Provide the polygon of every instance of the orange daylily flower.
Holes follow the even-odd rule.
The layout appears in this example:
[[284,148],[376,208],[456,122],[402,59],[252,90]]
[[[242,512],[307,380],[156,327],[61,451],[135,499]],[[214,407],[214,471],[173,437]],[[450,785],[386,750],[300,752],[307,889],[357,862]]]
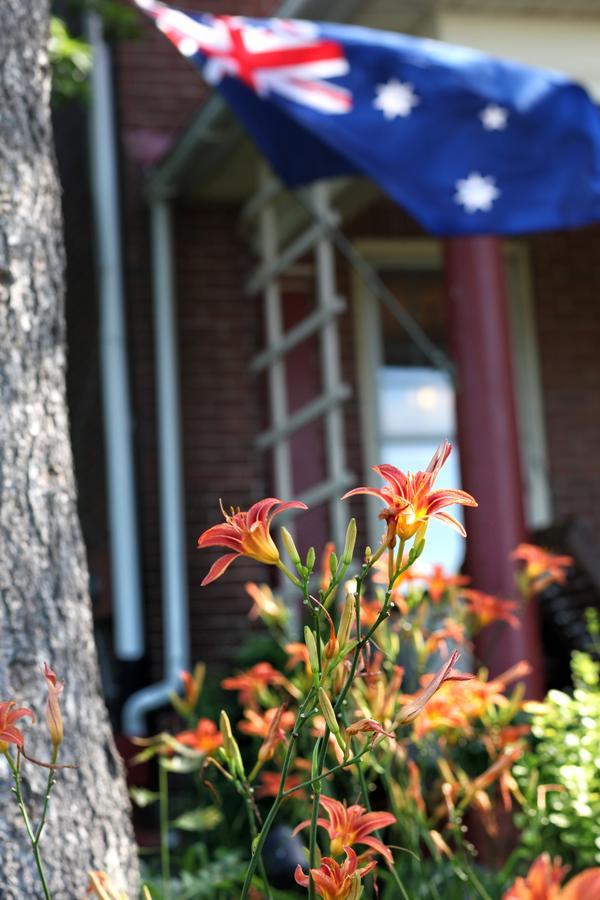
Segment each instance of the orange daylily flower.
[[[340,802],[325,795],[320,795],[320,803],[327,813],[329,820],[318,818],[316,823],[326,830],[330,839],[330,852],[334,857],[356,844],[362,844],[381,854],[389,864],[393,865],[393,858],[390,849],[377,838],[372,836],[372,832],[397,822],[395,816],[387,812],[367,812],[364,807],[357,804],[347,807],[346,802]],[[294,837],[300,830],[310,826],[310,820],[305,820],[296,827],[293,832]]]
[[496,621],[505,621],[513,628],[518,628],[520,624],[519,620],[515,613],[519,606],[518,602],[508,599],[502,599],[478,590],[470,589],[464,589],[462,595],[466,600],[469,612],[477,618],[480,626],[484,627]]
[[218,727],[212,720],[205,718],[201,718],[198,722],[196,728],[192,730],[186,730],[175,735],[175,740],[182,744],[191,748],[202,754],[210,755],[223,744],[223,739]]
[[[268,735],[275,718],[280,714],[279,728],[285,731],[292,727],[295,721],[295,713],[282,707],[274,707],[268,709],[261,713],[249,708],[244,709],[245,720],[240,721],[237,725],[238,730],[247,735],[259,737],[265,739]],[[282,733],[281,741],[286,736]]]
[[[486,770],[474,779],[470,779],[463,770],[457,768],[457,776],[452,770],[447,760],[440,759],[438,764],[444,780],[442,791],[446,808],[450,813],[458,799],[462,796],[462,803],[478,810],[482,815],[483,824],[489,835],[497,835],[498,828],[494,806],[486,790],[497,781],[505,810],[509,811],[512,807],[511,795],[513,795],[523,804],[524,799],[512,774],[511,770],[514,763],[523,754],[523,747],[515,744],[502,753]],[[444,811],[443,806],[437,810],[437,815],[442,815]]]
[[425,682],[423,688],[412,697],[408,698],[408,702],[398,715],[398,724],[405,724],[414,720],[424,709],[428,703],[445,682],[473,680],[474,676],[468,673],[455,672],[454,667],[459,658],[459,653],[455,650],[448,660],[435,675],[424,676],[421,683]]
[[434,491],[433,485],[452,448],[447,441],[437,449],[425,472],[405,473],[393,466],[388,464],[372,467],[389,485],[380,489],[365,486],[353,489],[344,495],[343,499],[360,494],[369,494],[377,497],[385,503],[386,507],[379,516],[390,525],[393,523],[396,535],[403,540],[411,539],[420,528],[427,525],[430,519],[436,519],[451,527],[464,537],[466,533],[464,528],[454,517],[443,511],[445,507],[456,504],[474,507],[478,505],[474,498],[463,490],[445,489]]
[[220,683],[225,690],[237,690],[240,705],[256,708],[256,699],[270,686],[282,686],[293,694],[295,690],[286,677],[267,662],[263,661],[256,664],[248,670],[235,676],[226,678]]
[[92,894],[102,900],[129,900],[128,895],[124,892],[117,889],[106,872],[100,871],[92,871],[88,873],[90,881],[87,891],[88,894]]
[[[323,857],[320,868],[310,869],[310,875],[318,895],[323,900],[347,900],[351,896],[360,896],[356,892],[357,883],[376,866],[376,862],[371,862],[361,868],[357,868],[358,860],[356,853],[350,848],[345,848],[346,859],[342,865],[329,857]],[[308,887],[310,883],[310,877],[304,873],[299,864],[295,871],[295,881],[303,887]]]
[[205,664],[199,662],[195,665],[193,673],[183,670],[179,673],[184,689],[185,701],[190,710],[194,709],[201,693],[204,681],[206,669]]
[[[255,791],[255,795],[257,799],[269,797],[276,797],[281,783],[281,772],[264,771],[259,774],[261,785]],[[306,780],[306,777],[296,774],[291,774],[286,777],[284,788],[285,791],[294,791],[294,799],[306,799],[306,794],[305,789],[293,790]]]
[[264,584],[259,585],[253,582],[247,582],[244,587],[247,592],[253,601],[253,605],[249,613],[249,618],[254,620],[260,617],[264,618],[267,622],[275,622],[280,623],[284,622],[287,616],[286,608],[280,598],[273,594],[272,590],[268,585]]
[[[367,629],[371,628],[375,623],[383,607],[382,603],[377,600],[368,601],[366,600],[361,600],[360,609],[360,618],[361,626]],[[355,620],[353,619],[352,624],[353,628],[350,630],[355,630]]]
[[288,657],[288,661],[286,665],[286,669],[291,669],[300,663],[304,665],[306,673],[309,675],[311,674],[308,650],[305,643],[301,642],[292,642],[284,645],[284,649]]
[[45,719],[48,729],[53,747],[55,752],[63,740],[63,724],[60,706],[59,697],[64,688],[64,680],[58,681],[55,673],[46,662],[44,662],[43,675],[46,682],[48,693],[45,715]]
[[265,564],[280,565],[280,553],[270,534],[270,526],[273,519],[283,511],[291,509],[307,509],[306,505],[299,501],[284,502],[276,498],[267,498],[251,506],[248,511],[234,510],[229,514],[221,507],[225,522],[208,528],[198,539],[198,548],[221,546],[234,551],[219,558],[212,566],[202,582],[203,586],[219,578],[234,560],[243,555]]
[[443,623],[443,627],[429,634],[425,643],[425,647],[428,652],[432,653],[439,650],[444,658],[448,655],[448,641],[452,642],[458,645],[469,647],[469,642],[465,641],[465,625],[450,618],[446,618]]
[[532,593],[536,594],[541,592],[552,583],[561,584],[565,583],[567,571],[573,564],[574,560],[571,556],[554,554],[542,548],[532,544],[522,543],[511,554],[511,558],[523,563],[523,573]]
[[467,576],[459,575],[451,575],[445,572],[443,566],[437,564],[433,566],[431,573],[414,572],[413,580],[418,580],[424,582],[431,601],[436,605],[440,603],[447,590],[452,587],[460,587],[469,584],[471,579]]
[[16,707],[16,701],[4,701],[0,703],[0,753],[7,753],[10,744],[14,744],[22,751],[24,747],[24,737],[21,731],[13,724],[19,719],[28,716],[35,723],[35,718],[34,714],[30,709],[23,707]]
[[412,759],[407,759],[408,779],[407,794],[413,801],[417,809],[422,815],[426,815],[426,807],[421,786],[421,776],[420,771],[416,763]]
[[560,859],[552,860],[548,853],[543,853],[535,860],[526,876],[517,878],[515,882],[504,894],[502,900],[600,900],[600,867],[592,868],[585,870],[574,877],[562,889],[560,885],[568,870],[568,866],[562,866]]
[[403,668],[395,665],[390,673],[382,668],[383,654],[377,650],[364,664],[364,670],[360,673],[363,677],[356,680],[353,686],[353,693],[359,710],[364,714],[386,724],[386,728],[391,723],[394,717],[400,697],[400,688],[404,673]]

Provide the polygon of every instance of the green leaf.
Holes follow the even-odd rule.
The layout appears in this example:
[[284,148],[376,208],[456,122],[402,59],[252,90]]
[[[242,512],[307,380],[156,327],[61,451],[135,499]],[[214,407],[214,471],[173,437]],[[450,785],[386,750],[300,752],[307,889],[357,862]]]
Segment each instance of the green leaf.
[[212,830],[220,824],[223,818],[222,813],[215,807],[208,807],[204,808],[199,808],[183,813],[172,822],[173,826],[184,831],[207,831]]
[[158,792],[151,791],[143,788],[131,787],[129,791],[130,796],[134,804],[139,807],[142,808],[149,806],[158,800],[160,796]]

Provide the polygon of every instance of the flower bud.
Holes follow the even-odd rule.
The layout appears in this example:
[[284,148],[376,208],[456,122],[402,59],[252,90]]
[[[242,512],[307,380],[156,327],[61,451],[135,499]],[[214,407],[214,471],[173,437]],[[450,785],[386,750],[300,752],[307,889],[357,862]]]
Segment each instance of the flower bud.
[[285,527],[281,527],[280,532],[282,541],[291,561],[296,568],[301,564],[301,560],[293,538],[289,531]]
[[342,560],[344,566],[349,566],[352,561],[357,534],[357,526],[355,518],[351,518],[348,524],[346,532],[344,550],[343,549]]
[[340,648],[344,648],[347,644],[355,608],[355,595],[348,593],[345,600],[338,629],[338,640]]
[[45,719],[49,732],[52,743],[55,753],[63,740],[63,724],[59,701],[59,696],[64,688],[64,680],[58,681],[55,673],[45,661],[43,671],[43,675],[46,681],[48,692],[48,696],[45,714]]
[[316,556],[315,547],[310,547],[307,553],[306,562],[306,566],[311,572],[313,569],[315,564]]
[[319,671],[319,661],[317,647],[315,638],[311,629],[308,625],[304,627],[304,636],[309,658],[310,667],[313,675],[317,674]]
[[318,691],[318,702],[327,724],[331,732],[337,735],[340,731],[340,727],[337,721],[334,710],[328,695],[322,687]]
[[329,565],[331,576],[334,577],[336,576],[338,565],[338,558],[336,552],[332,551],[329,557]]
[[219,722],[221,735],[223,740],[223,746],[232,774],[236,774],[243,779],[245,774],[241,755],[238,744],[233,735],[229,718],[225,711],[221,710]]

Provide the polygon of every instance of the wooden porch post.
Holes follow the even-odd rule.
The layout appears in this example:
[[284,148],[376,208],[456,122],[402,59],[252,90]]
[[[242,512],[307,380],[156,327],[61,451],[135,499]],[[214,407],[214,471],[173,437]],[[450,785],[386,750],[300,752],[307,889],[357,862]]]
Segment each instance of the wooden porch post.
[[[449,238],[444,243],[445,272],[452,352],[457,374],[457,419],[463,486],[478,499],[479,509],[466,509],[468,571],[476,588],[503,597],[515,595],[514,567],[508,555],[526,536],[517,421],[513,381],[505,278],[501,239],[489,236]],[[534,668],[527,685],[528,697],[541,697],[544,684],[543,663],[536,605],[532,601],[523,612],[521,628],[517,630],[498,624],[495,632],[482,634],[477,650],[493,676],[522,659],[528,659]]]

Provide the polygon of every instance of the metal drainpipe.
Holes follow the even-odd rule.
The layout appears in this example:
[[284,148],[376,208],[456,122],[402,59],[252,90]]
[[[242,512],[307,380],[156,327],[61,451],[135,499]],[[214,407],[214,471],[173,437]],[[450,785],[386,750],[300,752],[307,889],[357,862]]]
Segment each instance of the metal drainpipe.
[[172,217],[170,205],[164,200],[152,200],[150,208],[153,286],[153,296],[159,459],[164,655],[164,680],[146,687],[129,697],[123,709],[123,725],[126,734],[145,734],[145,714],[164,705],[179,685],[181,670],[189,668],[188,629],[188,604],[186,570],[182,456],[181,451],[180,395],[179,388],[172,239]]
[[101,372],[108,490],[108,503],[114,621],[114,643],[116,656],[122,660],[136,661],[144,654],[144,641],[135,488],[124,307],[115,127],[109,50],[103,38],[102,22],[98,14],[88,14],[87,21],[88,38],[93,49],[92,94],[90,125],[91,178],[98,262]]

